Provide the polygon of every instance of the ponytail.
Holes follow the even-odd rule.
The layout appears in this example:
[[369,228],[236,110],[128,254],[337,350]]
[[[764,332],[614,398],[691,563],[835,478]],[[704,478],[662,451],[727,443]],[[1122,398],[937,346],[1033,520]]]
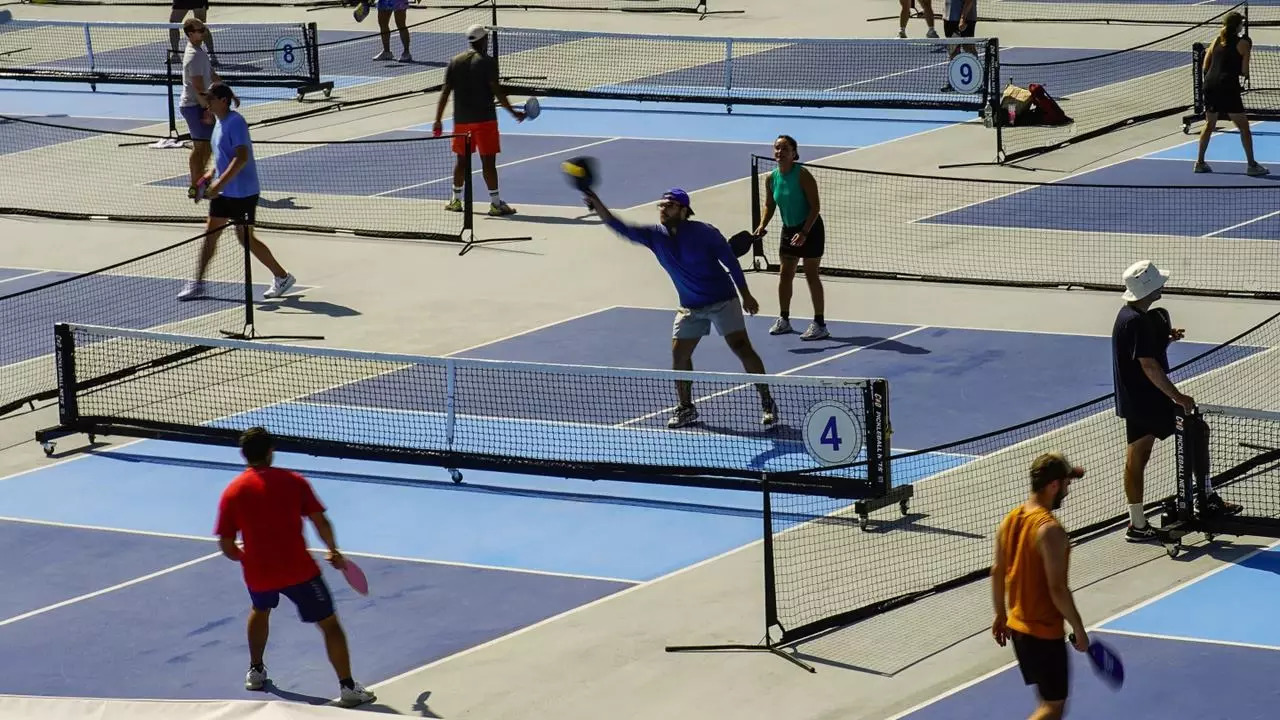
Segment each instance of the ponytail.
[[1226,15],[1223,21],[1223,26],[1215,42],[1218,47],[1224,47],[1238,40],[1240,36],[1242,27],[1244,22],[1244,16],[1238,12],[1232,11]]

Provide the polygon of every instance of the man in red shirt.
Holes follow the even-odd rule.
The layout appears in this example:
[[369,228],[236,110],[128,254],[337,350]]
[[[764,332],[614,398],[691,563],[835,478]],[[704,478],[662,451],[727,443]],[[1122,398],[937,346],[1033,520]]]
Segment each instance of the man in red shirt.
[[[328,549],[328,561],[338,570],[346,564],[336,544],[333,528],[307,480],[297,473],[273,467],[273,440],[266,429],[254,426],[241,435],[239,445],[249,467],[231,482],[221,496],[216,528],[223,554],[231,560],[240,562],[252,603],[247,627],[251,664],[245,680],[245,689],[260,690],[268,680],[263,658],[268,638],[270,613],[282,593],[294,603],[303,622],[318,624],[324,636],[326,649],[341,686],[340,703],[349,708],[377,699],[374,695],[352,679],[346,637],[335,613],[332,597],[318,565],[307,550],[301,518],[308,517]],[[243,549],[236,545],[237,533],[243,538]]]

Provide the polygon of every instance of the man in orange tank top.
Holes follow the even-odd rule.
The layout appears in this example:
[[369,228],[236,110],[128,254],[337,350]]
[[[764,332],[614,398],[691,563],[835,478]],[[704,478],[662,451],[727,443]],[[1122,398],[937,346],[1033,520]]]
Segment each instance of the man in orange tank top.
[[992,630],[996,642],[1002,647],[1011,640],[1025,683],[1037,687],[1040,703],[1029,720],[1055,720],[1064,717],[1069,678],[1064,623],[1069,624],[1075,635],[1075,650],[1087,651],[1089,640],[1068,584],[1069,544],[1066,532],[1052,512],[1062,506],[1072,480],[1084,476],[1084,469],[1073,465],[1060,453],[1045,453],[1036,458],[1031,467],[1031,492],[1027,501],[1008,513],[997,530],[994,564],[991,571],[995,614]]

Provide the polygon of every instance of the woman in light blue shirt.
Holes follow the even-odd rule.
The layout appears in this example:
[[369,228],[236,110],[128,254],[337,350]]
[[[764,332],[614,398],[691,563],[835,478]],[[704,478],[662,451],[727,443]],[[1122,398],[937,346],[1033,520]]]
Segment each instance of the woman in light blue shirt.
[[206,235],[203,242],[195,279],[188,284],[179,295],[180,300],[194,299],[203,296],[203,278],[208,264],[215,253],[218,238],[228,224],[235,223],[237,234],[242,244],[247,242],[253,255],[273,273],[273,284],[263,295],[267,298],[279,297],[294,285],[296,279],[280,265],[268,247],[257,238],[253,228],[260,190],[255,159],[247,122],[241,114],[232,109],[232,105],[239,106],[239,99],[227,85],[219,83],[212,86],[208,96],[208,104],[217,120],[211,141],[214,158],[214,168],[205,173],[198,184],[204,188],[204,196],[210,200]]

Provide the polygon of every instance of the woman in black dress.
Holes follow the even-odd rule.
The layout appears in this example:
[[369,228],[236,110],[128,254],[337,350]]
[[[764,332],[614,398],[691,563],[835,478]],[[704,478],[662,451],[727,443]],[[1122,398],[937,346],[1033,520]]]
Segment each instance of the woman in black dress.
[[1251,176],[1267,175],[1270,171],[1257,163],[1254,157],[1250,126],[1244,108],[1239,77],[1248,77],[1252,40],[1240,34],[1245,19],[1239,12],[1230,12],[1224,19],[1223,28],[1205,55],[1203,73],[1203,100],[1205,112],[1205,124],[1199,139],[1199,149],[1194,171],[1198,173],[1212,172],[1204,159],[1210,140],[1220,114],[1226,114],[1238,129],[1248,164],[1247,174]]

